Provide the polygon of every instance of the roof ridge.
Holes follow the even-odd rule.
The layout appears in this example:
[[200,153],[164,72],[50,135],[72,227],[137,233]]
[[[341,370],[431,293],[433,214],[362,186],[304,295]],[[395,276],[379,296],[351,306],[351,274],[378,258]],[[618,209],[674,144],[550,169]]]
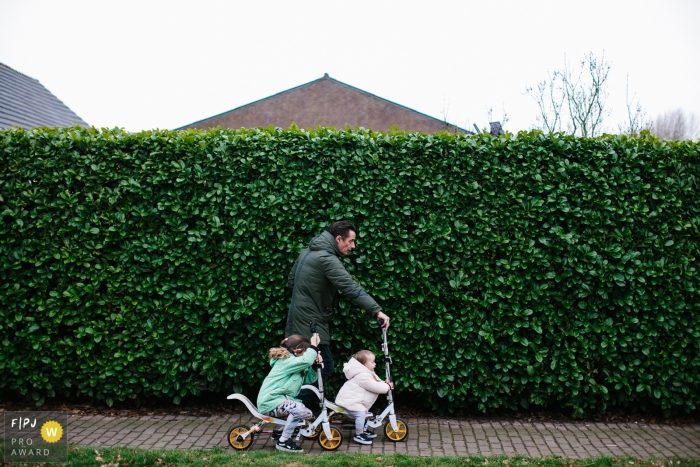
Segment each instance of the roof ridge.
[[23,73],[19,71],[4,63],[0,62],[0,65],[14,72],[32,80],[37,82],[37,83],[41,84],[38,79],[34,78]]
[[443,123],[448,127],[452,127],[466,132],[469,131],[454,124],[450,123],[445,120],[441,120],[438,118],[425,113],[404,105],[382,97],[365,90],[346,83],[330,77],[327,73],[326,73],[323,79],[326,78],[348,87],[354,90],[365,94],[374,98],[397,106],[413,112],[417,113],[426,117]]
[[58,127],[65,127],[77,125],[89,127],[87,123],[38,80],[18,71],[4,63],[0,63],[0,106],[3,110],[0,114],[0,129],[17,126],[30,128],[39,126]]

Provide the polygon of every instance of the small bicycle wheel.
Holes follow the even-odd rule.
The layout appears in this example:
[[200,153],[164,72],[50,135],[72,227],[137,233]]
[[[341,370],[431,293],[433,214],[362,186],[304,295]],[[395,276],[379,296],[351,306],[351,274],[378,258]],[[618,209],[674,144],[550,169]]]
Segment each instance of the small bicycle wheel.
[[253,443],[254,438],[254,434],[252,431],[245,439],[242,435],[250,430],[249,426],[243,424],[239,424],[232,427],[228,432],[227,440],[230,446],[237,450],[245,450],[249,448]]
[[318,438],[318,442],[321,447],[325,450],[332,451],[338,449],[342,443],[343,439],[342,433],[336,427],[330,426],[331,435],[331,439],[327,437],[324,430],[321,428]]
[[397,418],[396,420],[397,430],[394,430],[390,422],[387,422],[384,427],[385,436],[392,442],[399,442],[404,440],[407,438],[409,430],[407,425],[403,419]]

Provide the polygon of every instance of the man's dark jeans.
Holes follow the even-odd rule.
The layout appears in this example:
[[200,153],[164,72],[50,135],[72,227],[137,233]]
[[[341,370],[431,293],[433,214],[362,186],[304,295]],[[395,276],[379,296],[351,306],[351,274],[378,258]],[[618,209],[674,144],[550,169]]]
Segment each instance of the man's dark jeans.
[[[329,344],[319,344],[319,348],[323,361],[323,367],[321,371],[321,375],[324,383],[324,388],[328,387],[327,384],[332,374],[334,366],[334,361]],[[319,401],[315,393],[309,390],[301,390],[298,396],[304,405],[315,413],[318,413],[321,401]],[[314,384],[314,386],[318,387],[318,381]],[[314,371],[310,369],[309,371]]]

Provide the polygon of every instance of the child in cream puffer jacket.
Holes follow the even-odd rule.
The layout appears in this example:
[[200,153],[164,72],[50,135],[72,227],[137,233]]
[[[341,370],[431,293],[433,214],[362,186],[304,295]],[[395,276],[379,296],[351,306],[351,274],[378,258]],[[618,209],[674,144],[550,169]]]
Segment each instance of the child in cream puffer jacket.
[[356,436],[352,439],[358,443],[368,445],[372,444],[371,439],[378,435],[363,430],[367,413],[376,400],[379,394],[386,394],[394,385],[389,381],[382,381],[374,372],[376,365],[375,357],[373,353],[367,350],[360,350],[344,366],[344,373],[348,381],[343,385],[338,393],[335,403],[346,409],[348,414],[355,419]]

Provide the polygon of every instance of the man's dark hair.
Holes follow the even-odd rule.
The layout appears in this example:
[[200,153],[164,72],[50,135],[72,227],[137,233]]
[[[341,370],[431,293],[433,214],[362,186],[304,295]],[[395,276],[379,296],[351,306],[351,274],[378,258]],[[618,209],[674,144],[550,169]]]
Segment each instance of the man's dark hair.
[[345,221],[338,221],[329,226],[327,229],[335,239],[339,234],[343,240],[346,238],[351,230],[357,235],[358,231],[354,225],[349,222]]

